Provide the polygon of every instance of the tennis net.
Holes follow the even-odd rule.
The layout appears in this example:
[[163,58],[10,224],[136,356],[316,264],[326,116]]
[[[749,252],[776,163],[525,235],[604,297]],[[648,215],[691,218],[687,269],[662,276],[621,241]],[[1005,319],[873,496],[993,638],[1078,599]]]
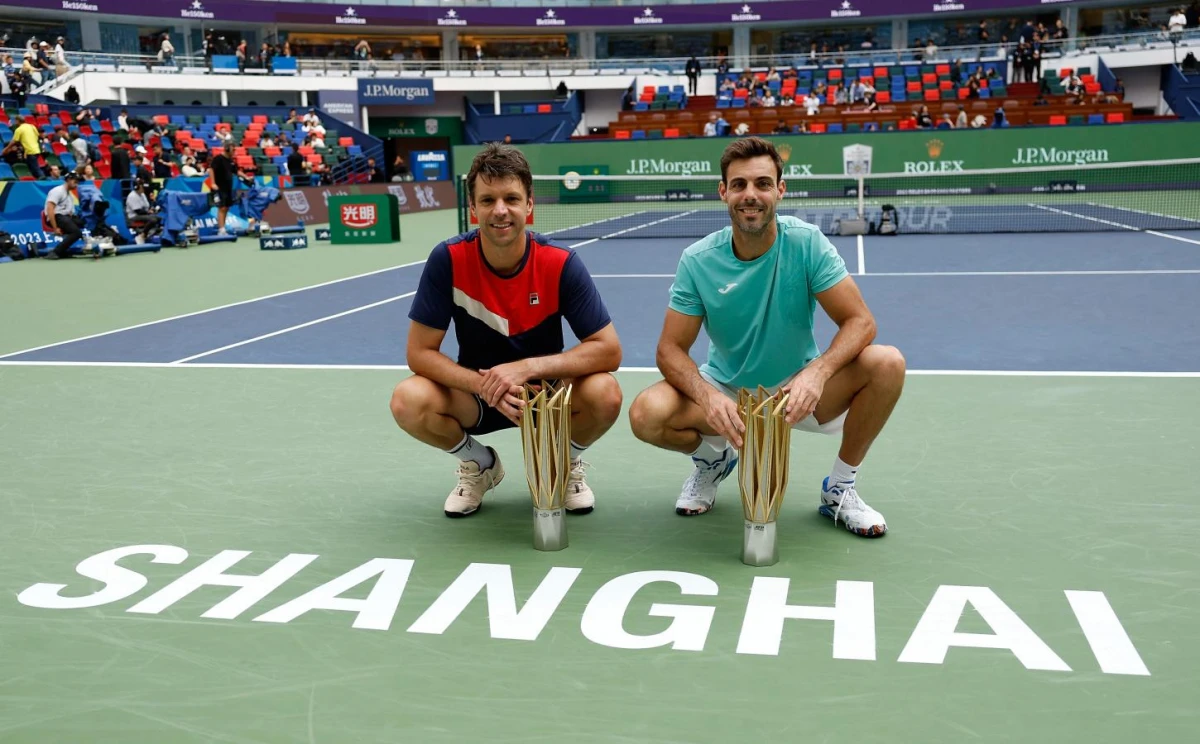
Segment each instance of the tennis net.
[[[860,219],[877,226],[885,209],[891,208],[900,234],[1111,231],[1130,230],[1200,230],[1200,159],[926,173],[899,173],[858,176],[811,176],[789,179],[777,213],[799,217],[832,235],[839,233],[848,220]],[[702,237],[729,224],[728,213],[717,192],[718,176],[583,176],[572,174],[534,176],[534,230],[562,241],[626,238]],[[471,229],[465,185],[460,181],[460,227]]]

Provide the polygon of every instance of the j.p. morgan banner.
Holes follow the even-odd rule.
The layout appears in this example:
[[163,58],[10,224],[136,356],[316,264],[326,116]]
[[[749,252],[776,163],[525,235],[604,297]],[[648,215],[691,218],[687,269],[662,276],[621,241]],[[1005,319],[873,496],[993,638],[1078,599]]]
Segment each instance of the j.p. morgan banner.
[[359,103],[363,105],[415,105],[432,104],[434,100],[433,81],[428,79],[395,79],[362,78],[358,79],[358,93]]
[[303,187],[284,190],[282,199],[267,208],[264,217],[270,225],[295,225],[298,221],[306,224],[324,224],[329,222],[328,198],[335,196],[385,194],[389,193],[397,197],[400,215],[404,214],[457,207],[456,190],[452,181],[421,183],[411,182],[379,184],[345,185],[330,187]]

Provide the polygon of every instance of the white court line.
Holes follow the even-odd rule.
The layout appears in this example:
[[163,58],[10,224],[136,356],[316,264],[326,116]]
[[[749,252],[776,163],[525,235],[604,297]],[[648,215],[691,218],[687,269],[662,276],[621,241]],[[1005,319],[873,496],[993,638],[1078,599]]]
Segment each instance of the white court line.
[[1112,221],[1080,214],[1044,205],[1030,203],[1028,206],[1043,210],[1111,226],[1133,231],[1142,232],[1140,228]]
[[1159,237],[1193,244],[1200,245],[1200,240],[1192,239],[1148,229],[1143,229],[1121,223],[1111,221],[1075,213],[1069,211],[1038,204],[1030,204],[1030,206],[1049,211],[1086,220],[1126,229],[1126,230],[1135,231]]
[[242,305],[345,282],[390,271],[424,264],[426,260],[422,260],[371,271],[351,276],[319,283],[218,306],[124,327],[16,351],[0,355],[0,361],[15,356],[86,340],[94,339],[127,331],[209,313]]
[[547,236],[550,236],[569,231],[626,218],[631,217],[635,217],[646,213],[650,210],[641,210],[639,211],[602,219],[565,228],[558,229],[551,232],[543,233]]
[[857,249],[858,271],[858,275],[865,275],[865,260],[864,239],[861,234],[857,236]]
[[646,223],[611,233],[598,238],[587,240],[570,246],[570,248],[575,249],[603,240],[611,238],[665,222],[695,214],[699,210],[693,210],[675,214],[670,216]]
[[168,363],[172,365],[180,365],[207,356],[246,345],[339,318],[413,296],[417,293],[413,291],[376,302],[278,330],[187,357]]
[[[208,362],[181,364],[170,362],[90,362],[68,361],[0,361],[0,367],[46,367],[170,369],[293,370],[362,371],[406,371],[410,368],[406,365],[291,364],[214,363]],[[1045,377],[1200,379],[1200,372],[1083,371],[1033,370],[910,370],[905,374],[917,376],[1012,377]],[[657,367],[641,367],[631,366],[619,368],[618,372],[659,374]]]
[[1200,245],[1200,240],[1188,238],[1152,230],[1144,230],[1147,234],[1197,245]]
[[1200,219],[1193,219],[1143,210],[1140,210],[1108,204],[1097,203],[1093,202],[1086,202],[1087,205],[1101,208],[1112,209],[1128,212],[1145,216],[1152,216],[1162,218],[1194,223],[1200,225]]
[[[1200,274],[1200,269],[1130,269],[1128,270],[1073,270],[989,271],[940,271],[918,272],[876,272],[868,275],[872,277],[952,277],[1059,276],[1152,275]],[[651,278],[657,279],[674,278],[675,274],[594,274],[593,279],[628,279]],[[1164,234],[1163,237],[1176,237]]]

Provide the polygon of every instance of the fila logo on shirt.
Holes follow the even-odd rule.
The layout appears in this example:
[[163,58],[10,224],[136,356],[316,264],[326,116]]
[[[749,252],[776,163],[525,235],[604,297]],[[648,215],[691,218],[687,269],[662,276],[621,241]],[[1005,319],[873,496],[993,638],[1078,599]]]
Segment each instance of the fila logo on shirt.
[[539,297],[537,293],[531,293],[529,297],[529,306],[535,306],[540,304]]

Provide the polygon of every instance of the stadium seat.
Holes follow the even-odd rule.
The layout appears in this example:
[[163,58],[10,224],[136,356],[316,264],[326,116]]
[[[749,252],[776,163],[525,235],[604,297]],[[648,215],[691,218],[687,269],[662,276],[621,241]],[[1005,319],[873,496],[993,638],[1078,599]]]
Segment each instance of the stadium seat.
[[1063,126],[1067,124],[1067,119],[1065,115],[1051,115],[1049,118],[1049,126]]
[[1124,113],[1118,112],[1114,112],[1106,114],[1106,122],[1110,124],[1117,123],[1123,123],[1125,120]]
[[552,113],[552,104],[538,104],[537,107],[537,113]]
[[631,136],[630,131],[626,130],[616,130],[615,133],[614,138],[618,140],[628,140]]
[[668,128],[663,131],[663,136],[666,138],[680,138],[680,130],[677,128]]
[[891,103],[892,99],[891,92],[884,90],[876,92],[876,99],[877,103],[884,104]]
[[12,168],[7,162],[0,161],[0,180],[6,181],[17,180],[17,177]]
[[1090,114],[1087,118],[1087,124],[1091,125],[1094,124],[1105,124],[1105,118],[1103,114],[1095,113],[1097,114]]

